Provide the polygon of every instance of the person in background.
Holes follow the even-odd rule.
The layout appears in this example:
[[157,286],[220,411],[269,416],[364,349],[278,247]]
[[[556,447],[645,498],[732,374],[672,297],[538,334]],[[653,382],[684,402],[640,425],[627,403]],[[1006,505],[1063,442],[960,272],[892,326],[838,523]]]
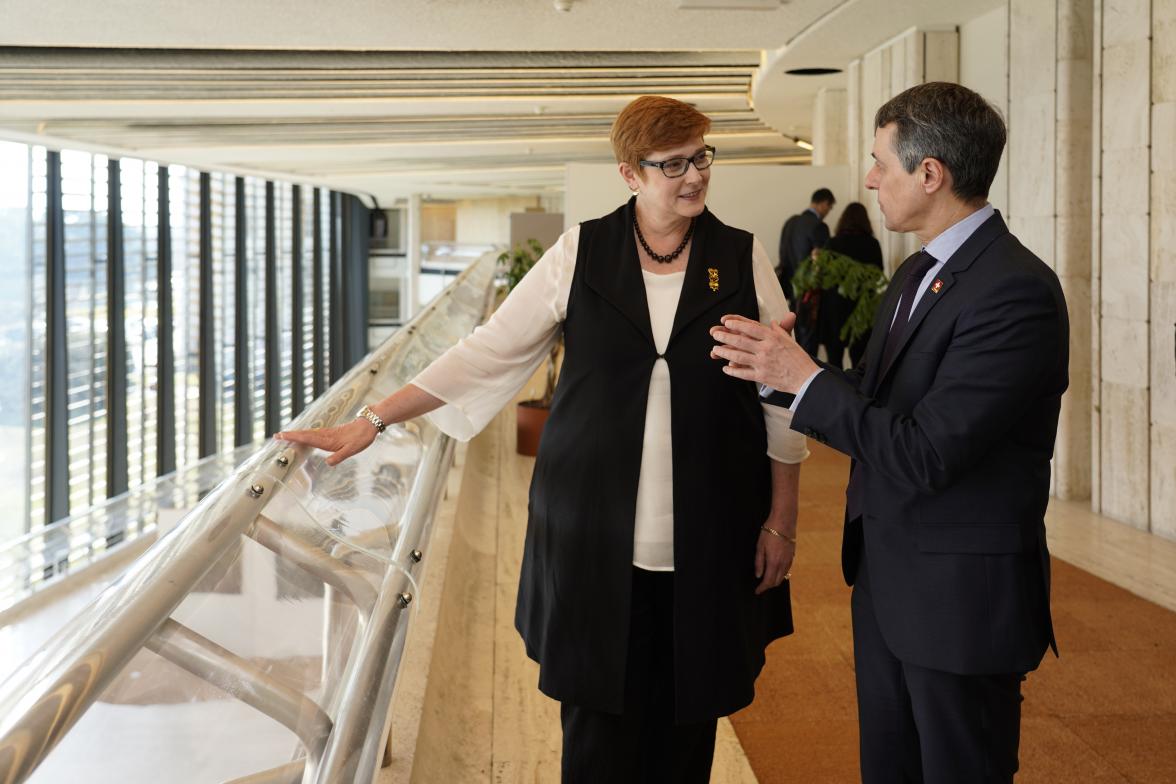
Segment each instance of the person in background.
[[535,461],[515,620],[529,656],[540,664],[539,689],[561,703],[563,738],[562,781],[566,784],[643,783],[706,784],[710,778],[717,719],[750,704],[768,643],[793,631],[788,576],[796,548],[799,464],[808,455],[804,437],[790,430],[791,413],[761,401],[756,385],[728,377],[709,357],[710,329],[728,311],[766,323],[786,317],[788,308],[765,249],[751,234],[722,224],[705,206],[715,149],[703,141],[711,120],[684,102],[647,95],[632,102],[617,116],[611,136],[621,176],[633,196],[611,214],[570,228],[537,262],[488,321],[396,393],[361,410],[361,418],[335,428],[279,434],[284,439],[332,451],[331,464],[367,447],[385,425],[427,414],[447,433],[466,440],[482,429],[524,386],[562,332],[566,348],[557,388]]
[[835,204],[834,194],[827,188],[820,188],[813,193],[809,207],[802,212],[788,218],[784,224],[779,242],[779,263],[777,271],[781,286],[791,308],[796,309],[795,295],[791,282],[799,264],[810,256],[813,250],[824,247],[830,237],[829,227],[823,222]]
[[[859,202],[850,202],[844,209],[837,223],[834,234],[825,246],[827,250],[844,255],[858,262],[882,269],[883,261],[881,246],[876,238],[865,206]],[[823,292],[817,318],[817,343],[825,345],[829,364],[842,368],[845,344],[839,335],[855,304],[839,294],[836,289],[828,289]],[[852,366],[856,366],[864,352],[870,333],[868,332],[848,346]]]

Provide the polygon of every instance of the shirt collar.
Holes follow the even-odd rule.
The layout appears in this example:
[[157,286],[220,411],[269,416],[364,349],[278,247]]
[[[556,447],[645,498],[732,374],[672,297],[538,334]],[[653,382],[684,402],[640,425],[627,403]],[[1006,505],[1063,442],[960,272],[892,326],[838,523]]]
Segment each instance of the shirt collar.
[[822,218],[814,208],[810,207],[805,210],[808,212],[810,212],[820,219]]
[[949,227],[924,247],[925,251],[936,259],[937,264],[942,264],[951,258],[975,231],[996,212],[990,203],[986,203],[983,207]]

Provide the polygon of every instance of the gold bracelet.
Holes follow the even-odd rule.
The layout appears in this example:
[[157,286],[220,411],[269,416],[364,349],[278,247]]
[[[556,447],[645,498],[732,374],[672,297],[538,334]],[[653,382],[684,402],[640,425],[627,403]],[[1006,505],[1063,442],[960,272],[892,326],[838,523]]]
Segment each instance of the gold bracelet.
[[761,530],[769,533],[779,538],[781,538],[795,545],[798,541],[795,537],[784,534],[773,529],[765,525],[761,525]]

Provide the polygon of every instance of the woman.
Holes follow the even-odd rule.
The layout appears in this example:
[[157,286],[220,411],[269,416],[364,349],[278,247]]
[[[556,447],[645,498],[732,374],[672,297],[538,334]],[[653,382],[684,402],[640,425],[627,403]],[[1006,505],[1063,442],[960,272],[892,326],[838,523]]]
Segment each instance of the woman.
[[[849,257],[861,263],[883,268],[882,250],[879,241],[875,238],[866,208],[860,202],[852,202],[846,206],[837,223],[834,235],[826,245],[826,249]],[[822,301],[817,320],[818,342],[825,344],[829,363],[841,368],[845,346],[840,336],[841,330],[855,305],[833,289],[822,292]],[[868,332],[849,346],[851,365],[856,365],[864,352],[869,336]]]
[[[788,430],[790,412],[761,404],[755,385],[729,378],[711,357],[710,329],[729,311],[764,320],[782,318],[788,308],[765,251],[751,235],[725,226],[704,208],[714,150],[703,143],[710,120],[679,100],[649,96],[632,101],[615,120],[612,139],[621,174],[634,196],[616,212],[569,229],[523,279],[486,325],[438,359],[407,386],[372,407],[377,426],[433,412],[434,422],[455,437],[470,438],[516,395],[563,332],[565,360],[534,468],[516,617],[528,654],[540,664],[540,690],[562,703],[563,782],[708,782],[717,719],[749,704],[768,642],[793,630],[787,580],[795,549],[799,464],[807,454],[803,437]],[[369,420],[359,419],[331,430],[281,434],[284,439],[332,450],[332,465],[368,446],[378,432]]]

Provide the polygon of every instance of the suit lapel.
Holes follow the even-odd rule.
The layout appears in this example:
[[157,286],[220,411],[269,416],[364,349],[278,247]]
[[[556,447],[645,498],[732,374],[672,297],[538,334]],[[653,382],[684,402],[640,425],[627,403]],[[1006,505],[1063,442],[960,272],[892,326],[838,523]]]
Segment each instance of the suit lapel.
[[876,388],[876,381],[879,376],[879,368],[890,324],[893,320],[902,288],[898,283],[899,279],[905,280],[905,274],[901,276],[897,272],[909,271],[910,256],[899,268],[887,288],[878,312],[863,361],[866,367],[863,388],[870,395]]
[[654,345],[644,282],[632,232],[634,197],[625,205],[600,221],[599,227],[590,240],[591,245],[580,250],[577,262],[586,264],[584,283],[619,310],[645,338],[650,345]]
[[[947,296],[948,292],[957,283],[957,276],[967,270],[986,248],[1001,236],[1008,233],[1008,229],[999,213],[995,213],[979,227],[947,261],[919,301],[900,340],[889,368],[881,368],[873,389],[881,385],[894,365],[898,363],[906,346],[930,311]],[[894,308],[890,307],[892,316]]]
[[717,248],[718,241],[717,220],[707,209],[697,219],[681,293],[668,344],[672,344],[677,335],[691,322],[741,289],[741,271],[733,248]]

